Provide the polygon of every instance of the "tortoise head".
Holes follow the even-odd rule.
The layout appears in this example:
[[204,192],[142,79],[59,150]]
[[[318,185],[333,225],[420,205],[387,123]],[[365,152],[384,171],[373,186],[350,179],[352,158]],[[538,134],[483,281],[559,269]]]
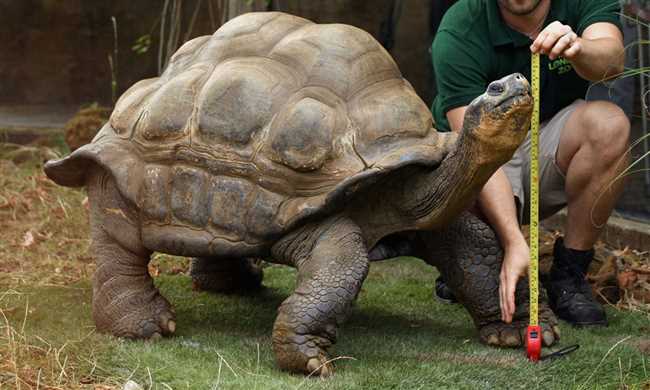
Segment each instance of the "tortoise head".
[[[446,226],[464,210],[468,208],[498,167],[508,161],[526,136],[533,107],[533,100],[530,94],[530,86],[524,77],[519,74],[513,74],[491,83],[485,93],[475,99],[466,109],[462,132],[454,145],[455,149],[448,153],[440,165],[420,175],[412,175],[408,186],[402,186],[403,195],[395,197],[397,207],[403,209],[402,213],[413,218],[415,230],[434,230]],[[403,183],[404,177],[399,177],[398,182]]]
[[503,163],[509,159],[525,137],[529,128],[533,105],[533,99],[530,93],[530,86],[527,80],[519,73],[515,73],[493,82],[489,84],[485,93],[474,99],[467,109],[464,120],[464,133],[469,134],[478,141],[481,151],[479,155],[490,160],[497,159]]

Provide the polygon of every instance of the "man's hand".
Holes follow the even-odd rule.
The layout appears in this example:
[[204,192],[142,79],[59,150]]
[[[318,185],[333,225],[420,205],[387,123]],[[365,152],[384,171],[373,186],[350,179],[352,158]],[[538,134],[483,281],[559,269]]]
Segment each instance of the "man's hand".
[[539,53],[547,55],[552,60],[561,56],[569,60],[575,59],[580,53],[582,49],[581,40],[569,25],[565,25],[558,21],[554,21],[545,28],[538,34],[530,48],[532,53]]
[[511,245],[504,248],[505,253],[500,275],[500,282],[499,291],[500,297],[501,319],[507,323],[511,323],[515,310],[515,292],[517,283],[520,277],[526,275],[528,269],[530,252],[527,244],[524,239],[523,241]]

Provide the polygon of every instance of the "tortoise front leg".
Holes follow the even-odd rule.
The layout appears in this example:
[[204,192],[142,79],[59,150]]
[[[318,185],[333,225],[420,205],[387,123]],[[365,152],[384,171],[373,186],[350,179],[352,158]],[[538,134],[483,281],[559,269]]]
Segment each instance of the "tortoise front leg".
[[346,318],[350,307],[357,295],[368,272],[368,264],[367,251],[359,227],[350,220],[342,217],[334,217],[317,226],[308,226],[282,240],[272,248],[274,256],[296,266],[298,270],[297,286],[293,294],[283,302],[279,309],[273,332],[273,346],[278,364],[283,369],[307,374],[314,373],[324,377],[332,374],[332,365],[328,363],[327,349],[336,342],[337,330]]
[[261,288],[263,277],[263,270],[261,266],[261,260],[252,258],[235,259],[203,258],[193,258],[190,265],[190,274],[192,278],[193,289],[224,293],[253,291]]
[[93,317],[98,330],[118,336],[132,338],[157,338],[174,332],[175,328],[174,314],[170,304],[156,289],[147,267],[152,252],[142,246],[137,211],[127,204],[120,194],[112,177],[102,169],[96,167],[90,173],[88,182],[92,244],[91,248],[97,264],[93,282]]
[[[511,324],[501,322],[499,296],[499,276],[504,255],[497,237],[493,230],[479,218],[469,212],[465,212],[443,230],[438,232],[424,231],[418,233],[417,256],[437,267],[458,299],[468,311],[478,329],[481,341],[490,345],[509,347],[523,346],[525,342],[525,333],[528,323],[528,278],[519,279],[516,292],[516,310]],[[545,303],[540,303],[539,312],[544,345],[553,345],[559,337],[556,318]]]

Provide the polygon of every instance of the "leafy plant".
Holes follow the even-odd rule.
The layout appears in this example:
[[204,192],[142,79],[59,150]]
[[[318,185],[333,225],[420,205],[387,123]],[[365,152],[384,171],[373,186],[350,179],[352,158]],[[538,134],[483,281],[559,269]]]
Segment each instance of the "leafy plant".
[[138,54],[144,54],[148,52],[152,42],[151,38],[151,34],[146,34],[137,38],[135,42],[132,47],[132,51],[133,51]]

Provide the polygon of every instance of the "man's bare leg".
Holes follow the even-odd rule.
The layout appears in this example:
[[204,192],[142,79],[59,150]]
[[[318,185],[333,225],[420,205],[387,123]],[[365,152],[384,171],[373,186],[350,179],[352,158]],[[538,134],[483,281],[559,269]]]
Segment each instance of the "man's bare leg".
[[559,167],[566,176],[565,188],[568,202],[568,214],[564,240],[558,238],[554,250],[554,262],[546,286],[551,306],[559,317],[576,325],[602,325],[607,323],[606,316],[602,306],[596,302],[585,279],[587,269],[593,257],[593,248],[602,228],[606,223],[623,188],[624,180],[615,180],[628,164],[627,151],[629,140],[630,123],[622,110],[612,103],[601,101],[583,103],[571,114],[562,132],[556,158]]
[[629,143],[630,122],[622,110],[612,103],[603,101],[587,102],[577,108],[568,120],[563,131],[557,153],[557,164],[566,175],[566,190],[568,201],[568,213],[565,242],[568,248],[580,250],[588,250],[592,248],[611,213],[615,204],[623,189],[624,180],[614,181],[618,174],[627,167],[628,161],[626,153]]

